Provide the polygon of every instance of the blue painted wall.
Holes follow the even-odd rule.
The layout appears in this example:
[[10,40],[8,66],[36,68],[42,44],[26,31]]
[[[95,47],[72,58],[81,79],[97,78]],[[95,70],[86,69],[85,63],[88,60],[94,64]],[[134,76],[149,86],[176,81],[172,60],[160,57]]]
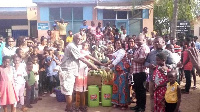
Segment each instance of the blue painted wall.
[[149,19],[149,9],[143,9],[142,14],[142,18],[145,19]]
[[93,20],[93,7],[89,6],[85,6],[87,7],[83,7],[83,20]]
[[103,20],[103,9],[98,9],[97,12],[97,16],[98,20]]
[[47,7],[40,7],[40,21],[49,21],[49,8]]

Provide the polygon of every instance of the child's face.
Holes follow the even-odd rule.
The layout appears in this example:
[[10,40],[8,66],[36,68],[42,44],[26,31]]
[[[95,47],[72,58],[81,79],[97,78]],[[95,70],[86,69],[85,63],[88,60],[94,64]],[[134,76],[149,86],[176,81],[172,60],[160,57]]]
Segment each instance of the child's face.
[[72,35],[74,33],[70,32],[69,31],[69,35]]
[[165,62],[165,60],[161,60],[160,58],[156,56],[156,61],[157,65],[162,66],[164,66]]
[[33,50],[33,54],[36,55],[38,54],[38,48],[34,48]]
[[174,53],[174,46],[172,45],[170,45],[169,48],[166,49],[170,51],[173,53]]
[[3,61],[3,66],[5,67],[9,67],[10,63],[10,59],[7,59]]
[[88,50],[89,46],[89,44],[84,44],[83,47],[84,50]]
[[176,73],[174,72],[169,72],[167,75],[168,80],[170,83],[174,83],[176,80]]
[[23,56],[24,58],[24,54],[23,50],[19,50],[18,56],[22,58]]
[[59,51],[62,51],[62,46],[60,45],[58,45],[57,48]]
[[54,53],[54,51],[53,50],[49,50],[49,55],[55,54]]
[[36,64],[38,62],[38,58],[34,58],[33,60],[33,64]]
[[17,57],[14,59],[14,63],[15,65],[20,64],[21,59],[18,57]]
[[28,71],[32,71],[33,67],[33,63],[32,62],[28,62],[27,65],[27,69]]

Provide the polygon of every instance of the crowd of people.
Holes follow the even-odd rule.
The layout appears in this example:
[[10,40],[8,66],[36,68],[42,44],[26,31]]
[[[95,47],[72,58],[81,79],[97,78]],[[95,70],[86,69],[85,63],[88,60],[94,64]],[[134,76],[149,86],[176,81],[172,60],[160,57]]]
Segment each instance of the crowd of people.
[[[85,103],[85,93],[87,89],[87,78],[88,70],[92,69],[96,70],[103,65],[106,71],[113,70],[114,73],[112,99],[113,108],[118,108],[125,111],[132,102],[134,95],[136,99],[136,107],[129,107],[136,112],[144,112],[146,105],[146,92],[149,91],[150,95],[151,112],[178,112],[181,101],[181,94],[189,94],[191,86],[191,75],[193,76],[194,82],[193,88],[196,89],[196,70],[199,74],[200,65],[199,63],[198,50],[200,50],[200,43],[197,41],[198,37],[185,37],[184,41],[179,45],[177,45],[177,38],[166,36],[159,36],[154,32],[148,33],[148,28],[144,27],[142,32],[138,35],[127,35],[124,26],[121,26],[119,30],[115,24],[111,27],[109,22],[105,27],[102,27],[100,21],[96,27],[95,23],[91,20],[91,26],[87,26],[87,21],[83,20],[83,25],[80,26],[80,32],[73,35],[73,31],[69,30],[67,35],[66,28],[69,23],[62,19],[59,21],[54,21],[53,30],[47,30],[47,36],[42,36],[39,41],[38,38],[19,36],[16,41],[11,37],[6,37],[4,42],[4,37],[0,35],[0,104],[5,112],[7,112],[7,105],[11,105],[11,111],[16,112],[16,107],[20,107],[22,111],[26,111],[28,108],[32,108],[32,104],[37,103],[37,101],[42,100],[41,96],[45,96],[48,92],[51,97],[55,97],[54,88],[60,85],[62,94],[66,95],[66,101],[67,103],[65,111],[69,112],[73,112],[73,92],[75,91],[80,94],[80,104],[77,108],[82,111],[87,111]],[[102,60],[94,58],[94,52],[98,52],[109,58],[105,64]],[[186,84],[183,90],[179,86],[184,76],[186,80]],[[26,98],[24,91],[26,88]],[[134,90],[135,95],[132,94]]]

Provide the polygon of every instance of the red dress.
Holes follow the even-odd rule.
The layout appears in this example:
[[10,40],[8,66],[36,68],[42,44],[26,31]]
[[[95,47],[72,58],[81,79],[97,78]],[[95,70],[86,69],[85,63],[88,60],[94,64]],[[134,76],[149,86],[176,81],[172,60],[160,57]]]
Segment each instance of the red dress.
[[13,104],[18,101],[18,99],[15,88],[14,81],[13,71],[11,67],[7,67],[7,68],[0,67],[0,92],[1,96],[0,101],[0,105],[6,105]]
[[[154,92],[154,112],[165,112],[165,107],[162,105],[161,100],[164,98],[166,90],[166,87],[161,87],[157,88]],[[157,66],[153,74],[153,79],[155,84],[155,88],[156,87],[161,84],[163,84],[167,82],[167,76],[159,71],[158,68],[158,66]]]

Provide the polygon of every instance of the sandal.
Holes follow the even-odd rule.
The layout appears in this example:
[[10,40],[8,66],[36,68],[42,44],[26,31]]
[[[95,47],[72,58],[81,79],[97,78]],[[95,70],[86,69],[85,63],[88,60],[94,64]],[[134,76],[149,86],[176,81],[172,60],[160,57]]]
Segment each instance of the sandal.
[[118,108],[119,106],[114,104],[112,107],[114,108]]
[[119,109],[124,110],[125,110],[129,107],[127,106],[123,106]]

